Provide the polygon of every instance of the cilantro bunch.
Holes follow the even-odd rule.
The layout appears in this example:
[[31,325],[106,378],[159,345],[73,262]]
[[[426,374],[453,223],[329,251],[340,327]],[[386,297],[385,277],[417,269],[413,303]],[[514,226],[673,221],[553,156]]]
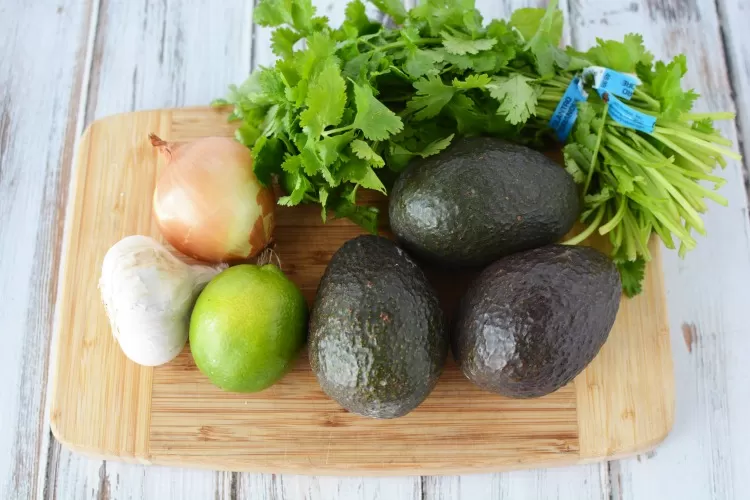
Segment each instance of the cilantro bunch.
[[638,35],[627,35],[622,42],[601,40],[587,52],[559,48],[564,19],[553,0],[547,10],[530,8],[515,10],[510,19],[485,22],[471,0],[424,0],[408,13],[399,0],[373,0],[373,4],[399,25],[393,29],[367,18],[362,0],[349,2],[342,26],[333,29],[325,17],[317,17],[311,0],[261,0],[255,9],[255,22],[274,28],[271,47],[278,58],[274,66],[258,69],[241,86],[231,86],[229,96],[214,103],[235,107],[229,119],[241,121],[236,138],[253,150],[255,174],[265,184],[276,178],[287,194],[278,200],[281,205],[320,204],[324,221],[329,213],[348,218],[374,233],[377,229],[377,209],[356,203],[360,188],[387,193],[387,189],[411,160],[436,154],[448,147],[455,136],[489,135],[542,148],[554,141],[548,122],[570,82],[588,66],[600,66],[638,75],[642,82],[627,105],[658,118],[652,134],[626,128],[608,116],[608,104],[591,91],[589,101],[580,103],[577,124],[563,149],[566,169],[581,186],[584,208],[581,217],[585,230],[567,243],[579,243],[595,232],[608,236],[628,295],[639,293],[650,235],[655,232],[670,249],[679,244],[681,254],[696,246],[691,232],[705,233],[700,214],[706,210],[706,198],[726,205],[726,200],[715,192],[724,180],[711,173],[716,166],[725,164],[724,156],[738,158],[710,120],[732,118],[728,113],[699,114],[689,113],[698,95],[679,86],[687,66],[683,55],[669,63],[655,62]]

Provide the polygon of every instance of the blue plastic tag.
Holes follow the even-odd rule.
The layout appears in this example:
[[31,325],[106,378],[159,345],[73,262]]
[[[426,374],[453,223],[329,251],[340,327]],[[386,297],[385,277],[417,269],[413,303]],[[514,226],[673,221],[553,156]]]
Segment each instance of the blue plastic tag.
[[584,77],[593,77],[593,88],[600,92],[606,92],[625,99],[630,100],[636,88],[641,82],[637,77],[615,71],[611,69],[597,66],[591,66],[583,71]]
[[577,117],[578,112],[577,105],[578,102],[587,100],[588,95],[583,88],[583,83],[581,78],[576,76],[570,83],[555,110],[550,120],[549,124],[556,132],[558,139],[564,142],[570,133]]
[[601,90],[597,91],[604,101],[609,103],[608,114],[612,118],[619,123],[630,128],[648,133],[652,133],[654,129],[656,121],[656,117],[638,111],[623,103],[613,95]]

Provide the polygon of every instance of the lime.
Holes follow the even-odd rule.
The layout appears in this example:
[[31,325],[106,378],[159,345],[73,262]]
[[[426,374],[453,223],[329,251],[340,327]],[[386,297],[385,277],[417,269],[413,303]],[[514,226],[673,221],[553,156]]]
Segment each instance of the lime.
[[189,333],[190,347],[197,366],[215,385],[225,390],[237,392],[256,392],[271,386],[289,370],[306,340],[307,324],[307,306],[301,291],[274,265],[257,266],[247,264],[230,267],[214,277],[200,294],[191,316]]

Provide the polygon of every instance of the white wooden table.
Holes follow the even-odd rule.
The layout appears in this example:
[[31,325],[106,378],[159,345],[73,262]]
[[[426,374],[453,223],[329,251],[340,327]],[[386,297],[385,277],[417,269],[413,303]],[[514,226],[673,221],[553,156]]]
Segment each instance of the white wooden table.
[[[227,84],[242,81],[254,67],[271,62],[268,31],[250,24],[254,0],[40,0],[34,1],[0,0],[0,499],[60,498],[145,499],[384,499],[388,500],[463,499],[697,499],[750,498],[747,488],[750,460],[750,239],[744,166],[731,161],[724,174],[729,181],[722,193],[731,201],[728,209],[714,206],[706,217],[708,235],[684,262],[671,252],[664,257],[677,393],[676,423],[670,436],[655,452],[627,460],[565,468],[455,477],[341,478],[232,473],[128,465],[85,458],[62,448],[51,436],[45,413],[50,337],[57,288],[61,236],[75,142],[87,123],[110,114],[141,109],[204,104],[224,94]],[[684,51],[690,64],[688,83],[704,94],[698,105],[703,110],[737,110],[739,119],[722,127],[726,136],[750,146],[750,0],[561,0],[566,16],[566,40],[583,49],[600,37],[618,38],[631,31],[642,32],[648,46],[662,59]],[[477,0],[486,18],[503,17],[515,8],[538,3],[531,0]],[[318,10],[338,23],[342,17],[345,0],[318,0]]]

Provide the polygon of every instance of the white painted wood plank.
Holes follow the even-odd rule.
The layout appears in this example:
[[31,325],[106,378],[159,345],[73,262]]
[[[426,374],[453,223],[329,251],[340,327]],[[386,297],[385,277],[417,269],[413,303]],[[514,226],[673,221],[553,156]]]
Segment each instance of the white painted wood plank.
[[59,187],[68,179],[71,150],[65,139],[74,133],[74,121],[80,84],[77,79],[82,65],[86,36],[88,2],[62,0],[58,2],[4,3],[0,6],[0,299],[0,325],[2,329],[2,346],[0,356],[0,499],[28,499],[39,494],[37,478],[46,461],[47,430],[44,421],[49,332],[51,328],[58,262],[57,243],[61,236],[58,208],[64,203],[65,191]]
[[599,475],[602,469],[597,466],[576,466],[570,467],[544,469],[491,474],[444,477],[426,477],[423,482],[423,499],[428,500],[464,500],[485,499],[542,500],[550,499],[565,500],[576,500],[599,499],[605,497]]
[[419,477],[370,478],[301,476],[293,475],[282,475],[280,483],[279,498],[286,500],[339,500],[422,500],[420,482]]
[[[209,0],[125,2],[102,0],[99,11],[88,94],[83,120],[86,125],[93,120],[110,114],[141,109],[208,104],[213,98],[225,95],[227,85],[241,81],[249,73],[251,62],[251,22],[252,0],[235,0],[216,3]],[[231,498],[233,475],[229,473],[164,467],[149,467],[94,460],[70,452],[53,443],[48,474],[47,496],[64,500],[82,498],[186,499]]]
[[[750,350],[750,338],[747,334],[748,283],[750,279],[750,247],[747,206],[741,167],[737,162],[731,162],[723,173],[729,182],[720,192],[729,199],[729,208],[713,206],[705,217],[708,237],[700,239],[697,248],[683,262],[672,252],[666,252],[664,265],[675,368],[676,390],[676,422],[671,435],[653,454],[612,464],[612,491],[615,498],[646,500],[667,498],[704,499],[745,498],[747,472],[750,468],[750,436],[745,428],[750,418],[750,387],[747,383],[747,354]],[[634,30],[642,31],[647,45],[661,59],[685,52],[688,58],[687,86],[694,87],[703,95],[697,107],[703,111],[734,110],[715,4],[708,1],[623,0],[603,2],[580,0],[573,3],[574,39],[582,46],[593,45],[596,34],[616,38]],[[738,138],[733,123],[725,123],[721,129],[732,141]],[[730,43],[742,43],[740,38]]]
[[[726,45],[725,50],[728,57],[728,68],[733,92],[733,96],[738,114],[739,136],[746,152],[750,147],[750,30],[748,30],[748,19],[750,19],[750,0],[718,0],[719,27]],[[746,160],[746,179],[750,161]]]

